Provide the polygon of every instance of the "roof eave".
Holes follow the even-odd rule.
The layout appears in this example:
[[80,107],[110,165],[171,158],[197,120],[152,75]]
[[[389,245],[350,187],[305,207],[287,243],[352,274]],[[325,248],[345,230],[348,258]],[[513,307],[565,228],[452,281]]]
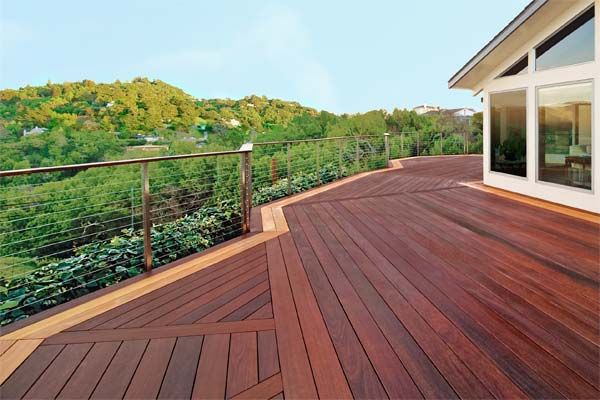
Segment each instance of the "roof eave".
[[449,89],[465,89],[476,90],[474,87],[460,86],[459,82],[474,68],[486,57],[512,34],[516,30],[540,9],[547,4],[551,0],[534,0],[528,4],[522,12],[518,15],[501,31],[473,57],[456,73],[449,79],[448,84]]

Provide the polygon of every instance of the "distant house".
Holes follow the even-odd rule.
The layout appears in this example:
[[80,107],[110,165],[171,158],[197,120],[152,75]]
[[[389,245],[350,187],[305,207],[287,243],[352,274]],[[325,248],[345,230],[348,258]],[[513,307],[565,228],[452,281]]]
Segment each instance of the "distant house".
[[471,108],[458,108],[456,109],[448,109],[442,110],[442,114],[443,113],[447,115],[450,115],[456,118],[470,119],[477,111]]
[[147,144],[148,143],[153,143],[158,142],[158,141],[163,139],[162,137],[156,136],[150,136],[141,134],[137,134],[136,137],[136,139],[145,140]]
[[460,119],[469,120],[477,111],[471,108],[463,108],[445,109],[437,107],[435,110],[428,111],[424,113],[421,113],[421,115],[437,115],[441,114],[449,116]]
[[49,130],[46,128],[35,126],[34,128],[28,131],[24,129],[23,132],[23,136],[27,136],[40,134],[45,132]]
[[600,0],[532,0],[529,5],[449,80],[449,88],[469,90],[483,99],[483,184],[600,214],[600,144],[598,132],[600,117],[600,62],[600,22],[595,17],[595,6],[600,4]]
[[112,100],[110,103],[109,101],[106,105],[107,108],[109,108],[113,106],[114,104],[114,103]]
[[419,116],[420,115],[430,112],[437,112],[441,110],[441,107],[437,106],[433,106],[425,104],[414,107],[412,110],[416,112]]
[[228,121],[228,125],[230,125],[232,127],[239,127],[241,124],[241,122],[233,118]]

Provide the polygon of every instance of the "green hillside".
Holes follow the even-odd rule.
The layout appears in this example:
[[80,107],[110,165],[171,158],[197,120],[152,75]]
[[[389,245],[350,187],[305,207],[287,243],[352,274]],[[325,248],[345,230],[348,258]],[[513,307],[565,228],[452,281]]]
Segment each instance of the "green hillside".
[[187,131],[194,126],[221,124],[227,126],[232,118],[249,127],[260,130],[275,124],[286,125],[295,117],[305,114],[316,115],[316,111],[296,103],[256,96],[250,96],[240,100],[197,100],[180,89],[159,80],[151,81],[145,78],[137,78],[130,82],[116,82],[109,84],[97,84],[89,80],[77,82],[58,84],[49,83],[44,86],[22,88],[18,90],[7,89],[0,91],[0,116],[5,135],[9,133],[16,136],[22,133],[23,129],[30,129],[36,126],[51,129],[59,127],[85,131],[121,132],[125,138],[140,133],[166,130]]

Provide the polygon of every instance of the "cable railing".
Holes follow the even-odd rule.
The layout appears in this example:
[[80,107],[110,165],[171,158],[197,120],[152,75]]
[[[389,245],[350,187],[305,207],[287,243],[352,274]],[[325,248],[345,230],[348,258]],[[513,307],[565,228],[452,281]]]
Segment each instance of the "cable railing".
[[398,132],[390,133],[389,141],[390,149],[390,157],[393,159],[418,156],[449,155],[472,154],[481,154],[483,149],[482,146],[482,137],[473,134],[469,132],[461,133],[427,133],[416,131],[409,131],[407,132]]
[[192,254],[250,231],[250,208],[358,173],[387,167],[390,159],[424,155],[445,154],[470,151],[464,135],[438,137],[417,132],[405,132],[397,134],[351,136],[245,144],[238,150],[5,171],[0,171],[0,326],[20,319]]
[[0,172],[0,325],[6,324],[192,254],[196,253],[249,231],[249,186],[244,182],[249,182],[249,165],[251,146],[244,146],[241,150],[93,163]]
[[310,189],[360,172],[386,167],[388,160],[386,151],[387,135],[363,135],[289,141],[278,141],[254,143],[252,176],[253,194],[253,205],[255,206]]

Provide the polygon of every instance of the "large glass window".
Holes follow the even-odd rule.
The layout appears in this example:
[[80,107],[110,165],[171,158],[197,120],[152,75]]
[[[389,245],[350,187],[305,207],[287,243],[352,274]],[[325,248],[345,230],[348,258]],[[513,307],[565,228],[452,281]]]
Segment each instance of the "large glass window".
[[536,49],[536,70],[544,70],[552,68],[576,64],[594,60],[594,7],[592,7],[582,14],[566,26],[549,38]]
[[500,172],[525,177],[526,175],[526,90],[524,90],[490,94],[491,146],[491,171]]
[[520,59],[513,65],[501,74],[500,75],[499,77],[505,77],[509,76],[522,75],[527,73],[528,69],[528,55],[525,55]]
[[538,180],[587,189],[591,189],[592,169],[592,103],[593,89],[592,82],[572,85],[544,88],[538,89],[538,131],[539,135]]

